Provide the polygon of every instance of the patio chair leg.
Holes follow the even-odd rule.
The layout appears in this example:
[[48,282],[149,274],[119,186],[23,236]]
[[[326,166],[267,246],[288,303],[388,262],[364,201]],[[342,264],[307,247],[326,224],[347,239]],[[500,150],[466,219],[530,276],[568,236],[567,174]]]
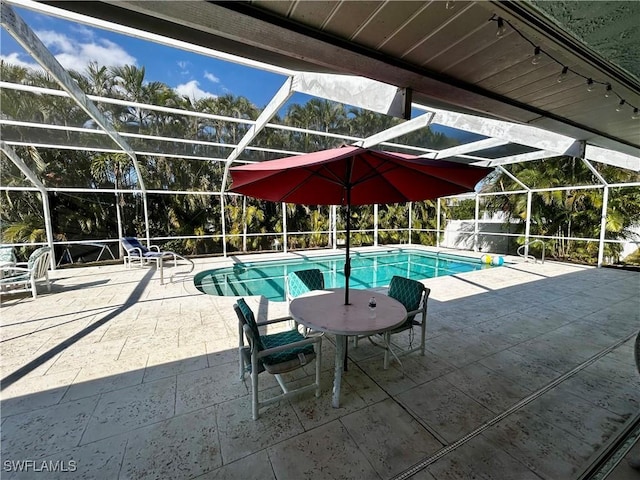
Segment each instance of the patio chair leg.
[[244,365],[243,352],[243,348],[239,346],[238,350],[239,358],[239,380],[242,381],[244,380]]
[[258,376],[259,374],[257,360],[252,354],[252,370],[251,374],[252,388],[252,414],[253,420],[257,420],[259,417],[259,412],[258,389]]
[[283,393],[285,394],[289,392],[289,390],[287,386],[281,376],[282,375],[276,374],[274,376],[276,379]]
[[316,389],[315,394],[316,398],[320,398],[320,375],[321,371],[322,343],[318,342],[315,347],[316,351]]
[[30,282],[31,284],[32,294],[32,296],[35,300],[37,297],[37,291],[36,282],[35,278],[32,277]]
[[384,338],[385,348],[384,354],[383,369],[387,370],[389,366],[390,342],[390,333],[386,332],[385,331],[383,338]]
[[48,271],[46,271],[45,274],[45,279],[48,293],[49,292],[51,292],[51,287],[49,278],[48,273]]

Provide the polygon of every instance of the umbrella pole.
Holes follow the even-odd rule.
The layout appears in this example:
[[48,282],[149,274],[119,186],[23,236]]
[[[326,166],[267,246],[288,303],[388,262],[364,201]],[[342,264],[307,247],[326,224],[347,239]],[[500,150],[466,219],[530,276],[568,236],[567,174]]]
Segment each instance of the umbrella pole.
[[345,299],[344,304],[349,306],[349,282],[351,270],[350,257],[350,190],[350,185],[347,189],[347,203],[346,226],[346,256],[344,268],[345,282]]
[[[346,196],[347,204],[346,227],[346,259],[344,268],[345,280],[345,305],[349,305],[349,280],[351,271],[350,256],[350,232],[351,214],[350,210],[351,204],[351,186],[348,182]],[[345,347],[343,368],[344,372],[348,370],[348,336],[345,340]]]
[[[349,306],[349,280],[351,268],[350,261],[350,192],[350,188],[347,191],[347,207],[346,230],[346,258],[344,267],[345,283],[345,297],[344,304]],[[348,336],[345,339],[345,347],[343,365],[343,369],[346,373],[348,369]]]

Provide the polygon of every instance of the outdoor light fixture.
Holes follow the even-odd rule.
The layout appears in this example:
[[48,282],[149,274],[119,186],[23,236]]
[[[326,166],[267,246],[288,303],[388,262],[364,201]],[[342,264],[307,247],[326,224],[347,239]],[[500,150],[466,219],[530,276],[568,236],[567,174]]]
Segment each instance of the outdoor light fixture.
[[561,83],[566,79],[569,68],[567,66],[563,66],[562,72],[560,74],[557,78],[557,82],[560,83]]
[[501,17],[498,17],[497,20],[498,29],[496,34],[498,38],[502,38],[505,35],[506,31],[506,27],[504,21]]
[[587,91],[589,92],[593,91],[595,85],[592,79],[590,77],[587,81]]
[[536,46],[534,50],[534,55],[531,62],[533,65],[537,65],[540,62],[541,58],[541,50],[539,46]]
[[[619,103],[616,108],[618,112],[622,111],[626,104],[633,112],[632,120],[640,118],[638,114],[638,106],[630,103],[617,92],[613,90],[611,83],[597,78],[590,77],[565,65],[565,63],[551,53],[546,51],[529,38],[508,20],[506,20],[494,13],[488,20],[488,21],[497,23],[497,29],[496,36],[501,39],[505,34],[507,29],[507,25],[520,37],[534,49],[534,53],[531,59],[531,63],[535,65],[539,64],[542,57],[544,55],[561,67],[561,72],[556,79],[558,84],[564,82],[567,78],[569,71],[586,82],[586,88],[589,93],[601,85],[605,87],[604,96],[606,98],[613,97],[618,99]],[[447,9],[453,9],[453,0],[447,0],[446,5]]]

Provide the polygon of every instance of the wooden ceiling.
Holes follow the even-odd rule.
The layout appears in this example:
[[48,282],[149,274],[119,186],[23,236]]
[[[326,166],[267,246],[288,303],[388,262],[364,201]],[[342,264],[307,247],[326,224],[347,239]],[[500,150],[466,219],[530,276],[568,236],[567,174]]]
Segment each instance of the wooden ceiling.
[[[640,107],[640,81],[634,75],[612,63],[578,40],[526,2],[413,1],[289,1],[255,0],[250,2],[160,1],[121,1],[93,2],[44,2],[62,8],[241,56],[297,70],[359,75],[412,90],[415,103],[531,125],[640,157],[640,119],[632,119],[633,107]],[[506,20],[506,32],[500,39],[497,35],[498,22],[489,20],[495,15]],[[629,15],[640,14],[640,2],[611,2],[629,4]],[[534,45],[540,46],[545,53],[537,64],[533,64]],[[563,83],[556,81],[565,64],[570,70]],[[611,83],[613,94],[605,98],[605,83]],[[587,91],[587,78],[595,80],[593,91]],[[616,111],[622,97],[626,101],[621,111]],[[631,34],[639,36],[636,28]]]

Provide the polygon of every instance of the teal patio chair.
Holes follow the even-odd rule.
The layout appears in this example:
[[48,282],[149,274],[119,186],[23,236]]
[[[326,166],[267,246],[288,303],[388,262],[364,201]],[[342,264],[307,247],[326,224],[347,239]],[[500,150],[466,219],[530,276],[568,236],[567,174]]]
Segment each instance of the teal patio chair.
[[290,300],[303,294],[315,290],[323,290],[325,286],[323,274],[320,269],[306,269],[308,270],[303,270],[291,272],[287,275],[287,298]]
[[[286,278],[286,297],[289,302],[294,298],[314,290],[322,290],[325,288],[324,277],[320,269],[309,269],[290,272]],[[315,332],[304,326],[298,324],[297,327],[301,334],[305,336],[313,335],[321,335],[323,332]]]
[[[260,334],[259,327],[290,320],[289,317],[262,322],[256,322],[253,311],[249,308],[244,299],[240,298],[233,307],[239,320],[239,352],[240,378],[243,380],[248,371],[251,377],[252,415],[254,421],[258,419],[261,408],[284,399],[292,397],[308,391],[315,390],[315,396],[320,397],[320,378],[322,337],[318,336],[306,338],[296,330],[289,330],[282,332],[264,335]],[[288,388],[281,375],[300,368],[315,359],[315,382],[292,390]],[[275,376],[282,390],[282,394],[260,401],[258,380],[259,374],[265,371]],[[246,337],[248,344],[243,343]]]
[[16,293],[31,292],[33,299],[37,298],[37,282],[44,278],[49,293],[51,289],[48,273],[50,262],[51,249],[47,246],[36,249],[30,256],[27,263],[17,263],[13,266],[7,266],[2,268],[2,278],[0,278],[0,293],[4,294],[8,293],[12,294]]
[[[403,304],[407,312],[407,318],[403,324],[383,334],[386,346],[384,358],[384,369],[388,369],[390,353],[397,357],[417,351],[424,357],[425,351],[426,323],[427,319],[427,301],[431,290],[418,281],[398,276],[392,277],[389,287],[388,295]],[[391,336],[408,330],[410,331],[408,349],[391,342]],[[414,327],[420,327],[420,342],[415,346],[413,346],[413,331]],[[392,346],[396,348],[391,352]],[[419,316],[419,320],[415,318]]]

